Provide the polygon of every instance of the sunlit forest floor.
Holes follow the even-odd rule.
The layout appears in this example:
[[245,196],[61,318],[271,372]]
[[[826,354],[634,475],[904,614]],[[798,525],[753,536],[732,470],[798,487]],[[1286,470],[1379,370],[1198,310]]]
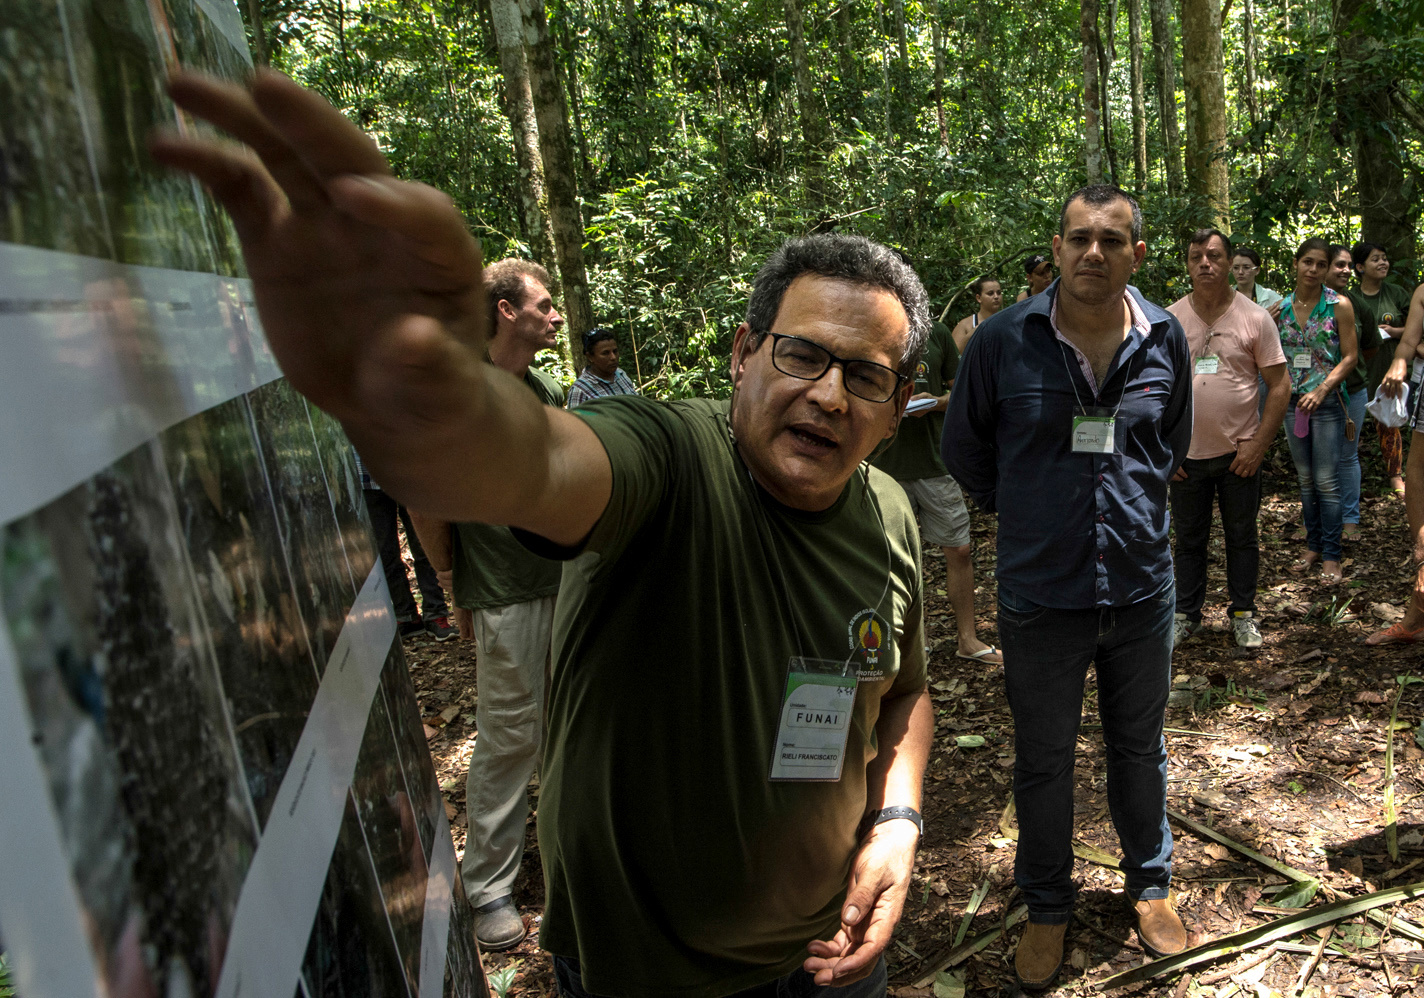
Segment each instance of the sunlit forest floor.
[[[1408,598],[1409,566],[1403,501],[1383,491],[1373,426],[1366,426],[1362,538],[1345,548],[1346,585],[1334,587],[1285,571],[1304,544],[1288,539],[1299,522],[1299,501],[1283,440],[1268,458],[1261,527],[1263,557],[1258,604],[1266,644],[1255,654],[1236,649],[1225,616],[1225,566],[1219,524],[1213,536],[1205,631],[1177,651],[1169,716],[1170,809],[1321,883],[1312,906],[1424,880],[1424,752],[1414,738],[1424,710],[1424,685],[1398,681],[1421,675],[1421,647],[1366,648],[1362,637],[1397,618]],[[1014,735],[999,670],[954,658],[954,625],[944,593],[943,559],[927,556],[927,619],[938,738],[925,786],[926,833],[903,918],[888,956],[892,996],[930,996],[976,890],[984,897],[963,939],[981,939],[1011,920],[1007,933],[945,969],[940,994],[1013,995],[1012,951],[1021,929],[1011,922],[1021,903],[1014,895],[1012,821],[1003,814],[1010,799]],[[1194,944],[1289,915],[1271,903],[1288,878],[1175,822],[1174,887]],[[1358,917],[1337,926],[1302,995],[1424,994],[1424,901],[1378,908],[1383,925]],[[406,647],[460,853],[465,835],[464,775],[474,734],[474,649],[469,641],[440,645],[422,637]],[[1118,872],[1080,858],[1075,870],[1081,889],[1057,993],[1097,993],[1096,982],[1144,962]],[[1264,947],[1115,991],[1119,994],[1217,996],[1291,994],[1321,938],[1312,931],[1283,940],[1263,963]],[[524,867],[515,895],[532,933],[516,950],[485,956],[487,969],[516,968],[509,995],[555,995],[550,962],[534,940],[544,899],[532,817]],[[1107,811],[1101,738],[1091,677],[1078,752],[1076,822],[1080,844],[1116,854],[1116,840]],[[980,636],[995,641],[994,519],[974,514]],[[1384,833],[1387,731],[1398,694],[1393,790],[1398,809],[1398,859],[1390,858]],[[981,747],[958,747],[957,738],[982,736]]]

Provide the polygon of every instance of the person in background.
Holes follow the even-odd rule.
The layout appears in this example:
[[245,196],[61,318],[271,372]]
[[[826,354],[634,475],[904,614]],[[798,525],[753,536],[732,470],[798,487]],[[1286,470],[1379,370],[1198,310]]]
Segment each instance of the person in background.
[[977,312],[961,320],[955,327],[952,334],[956,349],[961,353],[978,324],[999,311],[1002,307],[1002,285],[995,277],[985,275],[977,279],[971,284],[969,289],[974,296],[979,308]]
[[[437,641],[444,642],[457,637],[457,630],[449,623],[447,603],[435,569],[431,565],[422,547],[408,511],[383,490],[371,477],[357,453],[357,468],[377,548],[391,597],[400,637],[404,639],[427,632]],[[403,525],[413,562],[422,605],[418,608],[412,594],[404,560],[401,554],[398,524]]]
[[611,329],[599,327],[587,331],[583,337],[585,368],[570,388],[567,408],[573,409],[593,399],[614,395],[631,395],[639,393],[632,381],[619,366],[619,350],[615,334]]
[[[1409,396],[1410,420],[1408,426],[1412,436],[1407,465],[1405,502],[1409,531],[1408,541],[1414,568],[1414,577],[1409,604],[1401,620],[1368,636],[1364,642],[1371,646],[1390,644],[1413,644],[1424,641],[1424,393],[1414,390]],[[1424,283],[1413,293],[1408,319],[1393,361],[1381,383],[1381,391],[1397,398],[1406,383],[1411,365],[1417,365],[1424,346]]]
[[[1233,257],[1230,239],[1213,227],[1192,234],[1187,261],[1193,291],[1167,308],[1181,323],[1193,360],[1193,430],[1190,450],[1170,486],[1171,511],[1176,535],[1174,648],[1199,632],[1207,588],[1207,565],[1213,496],[1219,506],[1224,537],[1230,603],[1228,613],[1237,646],[1252,650],[1264,643],[1254,616],[1260,556],[1257,526],[1260,504],[1260,465],[1283,420],[1289,397],[1289,380],[1276,326],[1268,312],[1231,288],[1227,271]],[[1257,378],[1264,379],[1269,388],[1264,418],[1258,414]]]
[[1355,426],[1354,435],[1347,433],[1341,450],[1340,482],[1342,510],[1342,541],[1353,541],[1360,536],[1360,506],[1362,477],[1358,451],[1369,395],[1366,382],[1368,365],[1381,345],[1380,333],[1368,311],[1348,285],[1353,270],[1351,251],[1343,245],[1333,244],[1326,250],[1331,262],[1324,282],[1327,287],[1349,299],[1354,309],[1360,356],[1355,368],[1348,376],[1343,387],[1349,419]]
[[1020,301],[1044,291],[1054,281],[1054,275],[1052,262],[1042,254],[1034,254],[1024,261],[1025,274],[1028,281],[1028,287],[1017,295],[1016,302]]
[[1076,893],[1073,872],[1074,767],[1086,675],[1094,666],[1106,752],[1108,798],[1123,857],[1121,865],[1143,945],[1156,954],[1184,951],[1188,935],[1170,897],[1172,838],[1166,812],[1168,760],[1162,733],[1170,684],[1175,597],[1168,529],[1168,482],[1187,455],[1192,436],[1191,359],[1179,322],[1128,285],[1146,255],[1140,207],[1120,188],[1093,184],[1074,193],[1064,205],[1053,251],[1062,275],[1047,291],[989,320],[961,359],[941,445],[945,466],[982,510],[998,512],[999,633],[1015,741],[1014,792],[1020,833],[1013,875],[1028,904],[1028,925],[1013,956],[1015,971],[1024,989],[1046,989],[1060,971]]
[[945,590],[953,610],[958,634],[956,657],[991,665],[1002,665],[1002,657],[995,647],[980,640],[976,630],[974,600],[975,588],[969,513],[960,486],[948,475],[939,453],[944,416],[960,357],[947,325],[934,320],[922,357],[915,370],[913,402],[933,402],[931,407],[906,413],[890,446],[873,458],[871,463],[896,479],[904,490],[921,522],[921,546],[940,546],[945,557],[946,575]]
[[1237,290],[1255,303],[1266,309],[1275,320],[1279,315],[1282,296],[1276,292],[1257,283],[1256,279],[1261,269],[1261,258],[1255,250],[1248,247],[1235,247],[1232,270]]
[[[1359,301],[1377,325],[1381,340],[1381,346],[1369,371],[1369,391],[1371,395],[1377,390],[1393,358],[1405,325],[1409,308],[1409,293],[1397,284],[1385,283],[1391,267],[1386,250],[1377,243],[1360,241],[1351,248],[1352,261],[1359,280]],[[1403,494],[1403,438],[1400,428],[1377,425],[1389,487],[1397,494]]]
[[1307,533],[1307,551],[1290,569],[1299,574],[1320,563],[1325,582],[1342,582],[1340,539],[1341,527],[1340,465],[1348,409],[1340,388],[1358,361],[1353,305],[1323,284],[1329,267],[1328,244],[1318,237],[1303,242],[1295,255],[1297,278],[1293,291],[1285,297],[1278,323],[1291,378],[1291,404],[1287,414],[1287,437],[1300,484],[1303,520]]
[[[460,632],[476,642],[477,739],[469,761],[466,785],[468,836],[460,873],[474,912],[475,937],[484,950],[505,950],[521,942],[527,932],[512,895],[521,865],[529,810],[527,788],[539,761],[555,605],[562,574],[561,563],[532,554],[507,527],[478,522],[450,522],[417,512],[414,521],[433,563],[453,590]],[[519,385],[546,407],[562,408],[563,389],[551,375],[531,365],[538,352],[555,347],[563,319],[554,307],[547,270],[532,261],[509,258],[484,267],[488,364]]]

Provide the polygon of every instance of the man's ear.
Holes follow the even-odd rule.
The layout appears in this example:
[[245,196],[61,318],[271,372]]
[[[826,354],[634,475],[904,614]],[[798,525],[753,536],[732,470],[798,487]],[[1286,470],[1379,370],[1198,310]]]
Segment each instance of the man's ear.
[[[496,305],[497,310],[507,321],[514,321],[517,316],[517,311],[513,305],[507,299],[500,299]],[[489,332],[493,335],[493,329]]]
[[1061,269],[1060,255],[1060,251],[1062,244],[1062,239],[1061,235],[1055,234],[1052,238],[1051,248],[1052,246],[1053,262],[1054,266]]
[[882,439],[891,439],[897,434],[899,426],[904,418],[905,410],[914,389],[914,382],[910,379],[897,391],[897,397],[894,401],[895,415],[888,430]]
[[734,389],[739,383],[744,365],[747,340],[751,332],[748,324],[744,321],[735,329],[730,362],[730,374]]
[[1144,241],[1139,240],[1134,247],[1134,262],[1133,273],[1136,273],[1145,258],[1147,248]]

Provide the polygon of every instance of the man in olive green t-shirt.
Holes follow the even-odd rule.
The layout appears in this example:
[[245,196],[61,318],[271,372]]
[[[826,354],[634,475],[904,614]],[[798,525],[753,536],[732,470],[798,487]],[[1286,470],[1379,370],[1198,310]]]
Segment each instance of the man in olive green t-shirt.
[[957,657],[992,665],[1002,664],[1002,657],[994,647],[978,639],[974,610],[974,577],[969,512],[959,485],[948,474],[940,456],[940,442],[950,390],[958,367],[959,353],[949,327],[935,320],[916,372],[911,407],[924,406],[908,412],[890,446],[874,458],[874,464],[899,482],[920,519],[922,542],[942,548],[946,565],[946,592],[955,615],[958,634]]
[[201,178],[234,217],[268,342],[293,387],[338,417],[374,475],[406,505],[447,521],[506,524],[570,557],[557,613],[544,785],[540,800],[541,846],[550,883],[542,941],[553,953],[563,995],[721,997],[756,987],[809,996],[837,984],[836,998],[885,995],[884,952],[904,904],[920,833],[920,789],[935,725],[926,687],[917,533],[903,491],[864,461],[901,419],[930,320],[920,281],[891,251],[861,238],[829,233],[786,243],[761,270],[731,350],[732,401],[664,403],[622,395],[570,412],[542,404],[524,382],[488,362],[479,249],[452,200],[426,186],[395,180],[375,145],[331,105],[276,74],[257,74],[245,90],[180,71],[170,79],[174,99],[195,115],[224,122],[260,147],[247,152],[196,133],[154,139],[155,158]]
[[[475,910],[475,935],[484,950],[503,950],[520,943],[526,930],[511,895],[522,859],[529,810],[527,788],[539,758],[553,618],[562,565],[532,553],[514,537],[508,527],[475,522],[449,523],[414,514],[417,530],[436,570],[452,589],[461,636],[476,640],[477,737],[469,762],[466,785],[467,841],[460,868],[466,894]],[[562,407],[564,393],[556,380],[531,365],[537,352],[554,346],[563,320],[553,305],[547,270],[535,263],[510,257],[484,268],[486,297],[491,333],[487,350],[491,364],[522,381],[545,406]]]

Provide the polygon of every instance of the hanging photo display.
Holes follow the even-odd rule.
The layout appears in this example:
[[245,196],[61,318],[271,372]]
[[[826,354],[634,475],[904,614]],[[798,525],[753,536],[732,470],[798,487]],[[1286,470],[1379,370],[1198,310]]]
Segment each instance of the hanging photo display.
[[203,128],[176,110],[163,89],[168,70],[179,64],[237,80],[252,70],[244,27],[233,0],[12,0],[0,5],[0,426],[0,863],[0,940],[23,998],[482,996],[486,993],[445,812],[370,529],[351,448],[337,423],[289,389],[264,340],[230,221],[197,183],[153,164],[144,145],[153,128]]

